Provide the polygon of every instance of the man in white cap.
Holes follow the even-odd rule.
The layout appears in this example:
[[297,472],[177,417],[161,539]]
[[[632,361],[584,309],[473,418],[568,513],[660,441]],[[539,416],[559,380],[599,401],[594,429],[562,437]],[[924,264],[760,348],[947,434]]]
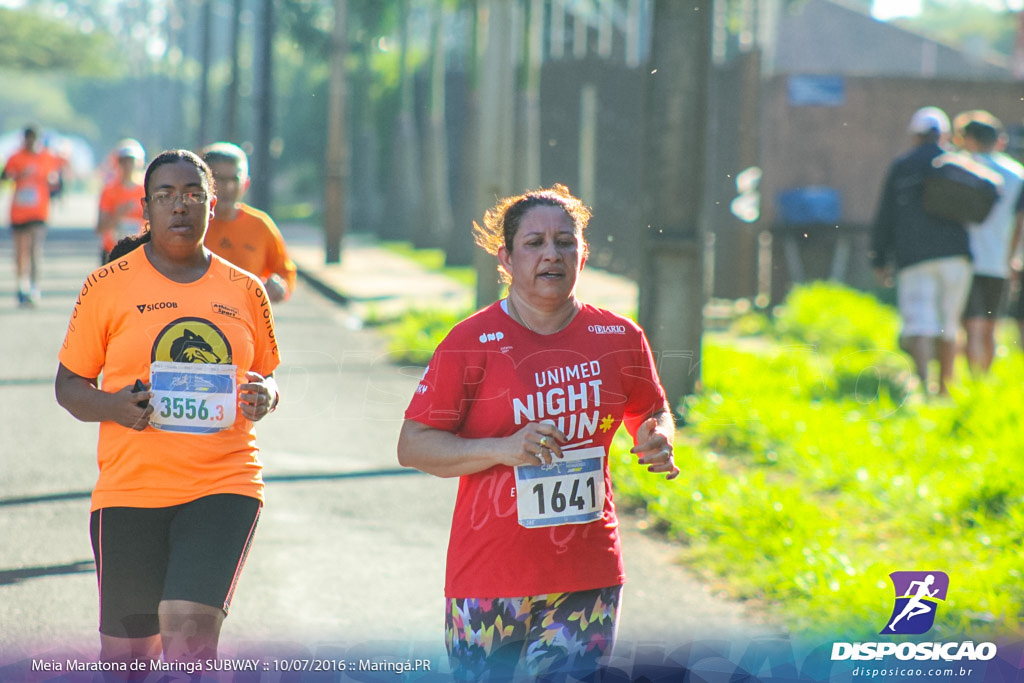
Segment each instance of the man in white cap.
[[908,129],[914,140],[913,148],[892,162],[886,177],[872,231],[871,260],[878,279],[884,283],[890,283],[895,266],[898,303],[902,324],[900,347],[913,358],[916,373],[923,387],[928,391],[928,367],[931,359],[938,359],[940,372],[934,388],[940,396],[947,396],[956,354],[956,338],[972,278],[971,259],[967,233],[963,224],[930,215],[922,206],[923,185],[934,158],[945,152],[944,146],[950,131],[949,118],[938,107],[924,107],[913,114]]

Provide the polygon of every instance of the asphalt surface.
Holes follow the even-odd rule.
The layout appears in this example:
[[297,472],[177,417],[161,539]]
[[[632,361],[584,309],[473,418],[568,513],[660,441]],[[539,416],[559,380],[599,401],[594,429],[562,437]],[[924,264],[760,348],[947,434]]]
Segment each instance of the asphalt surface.
[[[318,658],[334,661],[335,670],[315,680],[346,678],[337,663],[363,658],[392,662],[425,661],[443,678],[443,572],[448,530],[457,483],[399,468],[394,452],[402,413],[421,371],[392,363],[379,334],[360,325],[368,311],[384,305],[407,306],[420,298],[461,307],[469,304],[468,293],[442,276],[426,273],[362,235],[347,239],[341,265],[326,266],[316,230],[285,225],[285,236],[305,276],[292,300],[274,309],[284,361],[277,373],[284,398],[280,409],[257,428],[268,482],[267,505],[222,638],[221,657],[259,656],[262,668],[246,680],[289,680],[295,674],[278,668],[293,659],[303,666]],[[51,388],[57,353],[78,288],[95,263],[97,248],[88,230],[52,229],[45,253],[42,303],[33,310],[16,308],[8,231],[0,237],[0,424],[0,681],[22,679],[33,662],[95,661],[97,653],[95,573],[88,536],[88,493],[95,478],[96,426],[75,421],[54,402]],[[670,652],[697,652],[697,644],[715,641],[719,657],[704,658],[705,680],[725,679],[752,639],[771,637],[774,629],[756,624],[740,605],[718,596],[677,562],[678,548],[643,529],[642,519],[623,518],[623,542],[628,574],[617,654],[625,670],[635,661],[662,661]],[[595,273],[580,286],[584,299],[629,304],[631,283]],[[92,214],[85,203],[65,209],[69,226]],[[423,670],[404,673],[409,680],[423,677]],[[32,680],[50,680],[45,673],[32,673]],[[676,659],[665,671],[683,671]],[[363,680],[377,680],[376,673],[363,671]],[[667,485],[685,486],[685,476]],[[378,680],[397,680],[390,671]]]

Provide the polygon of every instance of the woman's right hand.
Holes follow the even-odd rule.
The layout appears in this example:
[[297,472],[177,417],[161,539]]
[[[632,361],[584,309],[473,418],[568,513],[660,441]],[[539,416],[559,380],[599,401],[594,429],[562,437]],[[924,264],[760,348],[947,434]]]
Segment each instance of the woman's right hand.
[[[154,411],[151,401],[153,397],[150,384],[145,384],[142,391],[134,391],[133,385],[128,385],[112,395],[111,419],[124,427],[138,431],[143,431],[149,424],[149,417]],[[145,402],[144,408],[138,404]]]
[[503,440],[505,447],[501,455],[501,464],[510,466],[551,464],[555,458],[562,459],[561,444],[568,440],[563,433],[550,423],[538,422],[532,422],[525,425],[519,431]]

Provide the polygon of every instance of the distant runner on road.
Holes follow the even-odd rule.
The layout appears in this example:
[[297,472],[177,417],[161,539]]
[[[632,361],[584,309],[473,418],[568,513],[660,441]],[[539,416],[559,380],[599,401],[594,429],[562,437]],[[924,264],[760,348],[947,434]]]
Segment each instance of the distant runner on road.
[[23,130],[23,146],[7,160],[0,175],[0,180],[11,180],[15,183],[10,212],[11,229],[13,237],[18,306],[27,307],[35,305],[41,296],[39,285],[43,243],[45,239],[46,222],[49,218],[51,191],[56,192],[61,175],[68,161],[44,148],[37,148],[38,130],[30,125]]
[[101,243],[101,264],[106,263],[115,244],[123,238],[140,234],[144,225],[143,210],[143,200],[146,192],[143,184],[142,169],[145,163],[145,151],[139,142],[130,138],[119,141],[113,153],[116,166],[113,175],[104,186],[100,196],[97,229]]

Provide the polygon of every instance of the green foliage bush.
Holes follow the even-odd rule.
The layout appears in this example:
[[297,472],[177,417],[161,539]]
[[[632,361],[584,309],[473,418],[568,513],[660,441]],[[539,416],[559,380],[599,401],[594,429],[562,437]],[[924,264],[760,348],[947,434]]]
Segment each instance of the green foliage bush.
[[909,399],[902,385],[910,364],[893,350],[896,313],[867,297],[830,286],[816,285],[796,290],[769,328],[770,343],[717,340],[704,345],[702,392],[686,401],[687,426],[678,439],[676,459],[685,473],[674,483],[648,474],[628,457],[629,438],[621,434],[613,465],[618,504],[643,508],[652,521],[681,543],[686,563],[729,584],[735,596],[765,605],[775,620],[803,635],[875,638],[890,613],[893,595],[888,573],[899,570],[944,570],[952,577],[948,600],[939,609],[933,637],[938,640],[964,634],[975,638],[1020,633],[1024,606],[1024,562],[1019,551],[1024,535],[1024,460],[1024,410],[1020,384],[1024,363],[1019,356],[998,359],[991,377],[958,385],[952,402],[935,404]]
[[406,313],[399,322],[386,325],[385,333],[388,337],[388,350],[391,361],[396,363],[427,366],[434,350],[456,323],[468,316],[471,312],[455,313],[445,310],[431,310],[419,311],[413,310]]
[[890,307],[880,305],[873,296],[830,282],[817,282],[795,288],[775,312],[774,331],[780,338],[813,345],[821,352],[832,353],[851,349],[866,350],[894,350],[899,321],[896,311]]

